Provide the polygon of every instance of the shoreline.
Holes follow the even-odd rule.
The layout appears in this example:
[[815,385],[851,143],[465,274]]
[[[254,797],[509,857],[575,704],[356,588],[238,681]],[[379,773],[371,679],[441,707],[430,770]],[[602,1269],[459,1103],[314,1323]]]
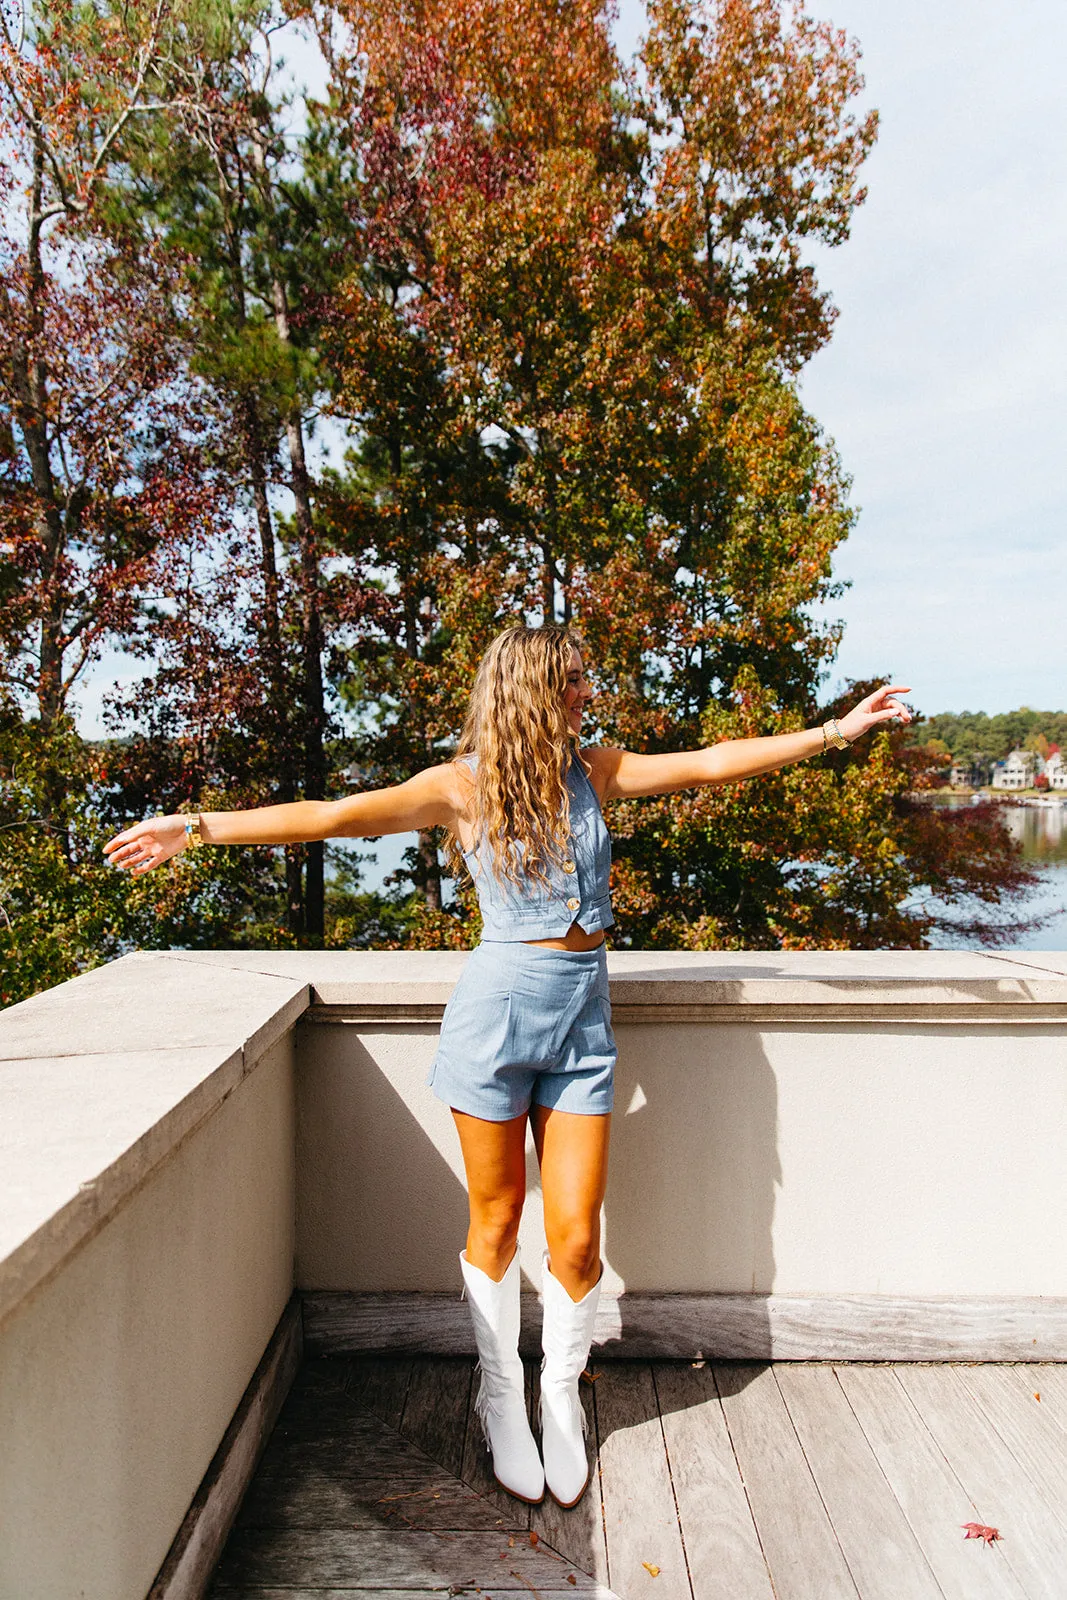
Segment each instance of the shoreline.
[[911,791],[908,797],[915,800],[934,799],[970,799],[973,803],[992,802],[997,804],[1037,809],[1062,809],[1067,807],[1067,792],[1062,791],[1051,793],[1035,790],[1011,791],[988,788],[977,789],[949,787],[933,790]]

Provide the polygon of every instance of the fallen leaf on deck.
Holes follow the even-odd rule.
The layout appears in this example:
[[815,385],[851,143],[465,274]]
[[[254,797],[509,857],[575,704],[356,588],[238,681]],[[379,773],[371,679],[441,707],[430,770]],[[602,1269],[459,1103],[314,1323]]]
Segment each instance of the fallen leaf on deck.
[[965,1529],[965,1539],[979,1539],[988,1544],[1001,1538],[1000,1534],[998,1529],[975,1522],[969,1522],[960,1526]]
[[567,1574],[567,1582],[573,1586],[576,1586],[577,1581],[576,1577],[574,1573]]
[[660,1572],[659,1566],[646,1562],[642,1562],[643,1567],[648,1571],[650,1575],[654,1578],[658,1576]]
[[1040,1392],[1035,1392],[1034,1395],[1035,1400],[1040,1402],[1041,1398]]
[[529,1533],[529,1541],[532,1547],[536,1547],[539,1541],[539,1534],[535,1531],[531,1530]]

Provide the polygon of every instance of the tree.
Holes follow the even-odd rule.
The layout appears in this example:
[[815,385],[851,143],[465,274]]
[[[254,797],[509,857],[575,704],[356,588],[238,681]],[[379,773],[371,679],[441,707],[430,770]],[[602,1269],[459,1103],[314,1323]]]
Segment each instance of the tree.
[[[813,623],[811,605],[834,597],[831,556],[853,523],[837,455],[796,398],[793,372],[829,336],[833,311],[801,256],[808,236],[839,244],[863,195],[857,175],[875,134],[874,117],[857,122],[847,108],[860,85],[854,44],[769,0],[652,5],[646,89],[622,101],[601,11],[577,6],[563,18],[528,7],[514,36],[502,6],[389,8],[352,3],[346,104],[372,157],[363,194],[369,253],[335,320],[340,392],[366,389],[368,326],[401,354],[382,368],[433,372],[437,409],[422,408],[412,471],[445,431],[496,441],[507,497],[493,504],[492,528],[504,534],[479,624],[511,614],[579,620],[602,676],[601,719],[607,738],[646,749],[787,728],[820,716],[818,684],[835,651],[837,630]],[[789,773],[738,794],[682,797],[617,808],[617,897],[622,937],[661,944],[922,943],[937,921],[901,909],[935,867],[907,798],[916,780],[896,739],[818,773]],[[424,651],[421,701],[453,715],[472,628],[449,616],[433,574],[442,552],[463,553],[463,524],[451,526],[435,505],[401,587],[417,594]],[[998,873],[1006,896],[1026,886],[1007,839],[987,816],[985,862],[974,891],[982,898]],[[945,836],[947,871],[938,879],[949,898],[964,892],[965,860]],[[415,417],[379,377],[373,417]],[[393,296],[385,313],[367,302],[373,272]],[[934,834],[957,823],[923,816]]]
[[[349,759],[377,784],[445,757],[453,746],[476,658],[506,619],[574,621],[600,674],[600,730],[607,741],[656,750],[807,725],[838,708],[821,700],[839,629],[816,618],[836,593],[832,557],[855,521],[837,452],[798,399],[797,371],[830,335],[834,311],[805,259],[807,239],[845,240],[875,119],[854,116],[859,51],[843,35],[776,0],[653,0],[641,72],[617,61],[600,0],[532,0],[519,10],[501,0],[306,0],[331,70],[329,93],[293,137],[273,61],[281,15],[265,0],[186,0],[163,13],[142,73],[148,11],[120,69],[87,78],[86,96],[144,97],[106,149],[90,210],[61,226],[121,265],[121,283],[159,282],[161,396],[197,397],[152,433],[146,378],[123,416],[141,454],[119,470],[123,494],[147,495],[149,449],[177,436],[193,514],[162,515],[165,493],[137,501],[144,567],[124,566],[114,585],[126,638],[155,662],[150,695],[127,703],[129,739],[108,751],[106,783],[82,760],[84,815],[124,818],[153,803],[203,805],[225,785],[228,804],[323,792]],[[616,902],[621,942],[689,947],[922,945],[944,922],[931,896],[963,910],[973,936],[996,940],[1027,876],[992,811],[951,818],[921,804],[929,760],[898,734],[747,786],[615,807]],[[160,926],[188,942],[261,939],[460,945],[477,930],[469,885],[444,894],[438,839],[423,834],[392,897],[363,896],[352,865],[342,863],[328,905],[321,851],[287,861],[288,930],[271,927],[272,863],[249,856],[243,889],[230,858],[159,906]],[[307,445],[323,408],[351,445],[342,468],[314,475]],[[26,584],[15,567],[0,587],[7,637],[27,639]],[[83,581],[104,581],[115,540],[82,550]],[[22,432],[13,427],[10,481],[33,483]],[[79,28],[64,15],[54,32],[68,79]],[[153,939],[132,894],[124,938]],[[83,26],[127,39],[105,7]],[[1033,713],[1018,714],[1011,742],[1034,733]],[[93,112],[89,153],[113,123]]]
[[202,473],[177,328],[168,310],[174,279],[170,263],[101,225],[100,196],[135,118],[149,110],[148,79],[165,42],[167,10],[161,0],[150,11],[100,17],[92,10],[23,13],[15,32],[5,12],[0,33],[0,130],[9,158],[3,173],[0,291],[0,534],[8,562],[1,599],[0,628],[8,651],[8,689],[33,705],[47,734],[65,715],[72,686],[108,640],[135,633],[155,553],[179,521],[212,516],[211,486]]
[[[250,734],[240,777],[264,799],[325,798],[328,783],[326,741],[331,729],[324,676],[328,600],[324,566],[336,552],[325,542],[308,453],[308,435],[322,392],[314,352],[319,309],[353,229],[343,201],[343,176],[313,104],[304,135],[294,140],[286,128],[288,102],[277,81],[276,36],[287,20],[274,4],[195,0],[157,73],[169,109],[133,147],[121,203],[150,239],[184,256],[182,307],[195,353],[192,367],[210,386],[219,410],[219,446],[238,486],[238,509],[250,512],[258,544],[258,574],[253,574],[240,541],[233,541],[225,587],[245,585],[248,619],[246,639],[256,664],[233,679],[251,691],[241,707],[232,693],[227,710]],[[290,932],[318,943],[324,936],[324,850],[320,843],[287,852],[287,910]],[[202,701],[217,700],[205,652],[197,649],[192,618],[185,629],[170,629],[180,672],[171,674],[171,685],[195,683]],[[280,516],[279,490],[292,509]]]

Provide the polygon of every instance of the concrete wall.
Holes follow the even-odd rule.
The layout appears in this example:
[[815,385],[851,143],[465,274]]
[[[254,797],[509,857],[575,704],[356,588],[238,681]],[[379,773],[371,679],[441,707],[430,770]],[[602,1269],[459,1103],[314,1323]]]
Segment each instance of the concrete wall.
[[[620,1060],[604,1233],[607,1288],[650,1291],[932,1295],[1067,1295],[1067,1142],[1067,1047],[1062,1030],[907,1026],[762,1027],[683,1023],[619,1025]],[[467,1205],[458,1145],[449,1113],[424,1085],[435,1042],[434,1030],[309,1023],[299,1028],[299,1135],[298,1288],[364,1290],[456,1289]],[[526,1274],[538,1287],[544,1239],[536,1164],[528,1151],[529,1196],[520,1240]]]
[[[294,1280],[307,1290],[456,1290],[467,1207],[451,1114],[425,1085],[443,1005],[464,962],[461,953],[224,953],[129,957],[0,1015],[0,1600],[143,1600],[290,1295]],[[604,1236],[609,1291],[772,1292],[776,1295],[1067,1297],[1067,956],[819,953],[741,956],[617,953],[609,958],[621,1063]],[[535,1284],[543,1235],[533,1159],[523,1252]]]
[[[657,958],[627,953],[610,957],[620,1053],[611,1170],[604,1220],[606,1287],[618,1291],[759,1292],[784,1294],[1067,1296],[1067,1244],[1060,1222],[1067,1209],[1067,1018],[1043,1022],[1037,991],[1013,1006],[1009,960],[970,956],[778,956],[773,973],[755,957]],[[457,1139],[447,1110],[425,1085],[437,1026],[365,1023],[336,988],[298,1024],[298,1287],[310,1290],[453,1290],[466,1226],[466,1204]],[[543,1233],[536,1166],[528,1153],[530,1191],[521,1240],[526,1275],[539,1286]],[[747,967],[749,998],[736,992],[738,963]],[[885,1019],[895,995],[903,1021]],[[678,1020],[702,1006],[710,1020]],[[775,1021],[801,1012],[811,1021]]]
[[293,1290],[295,1109],[292,1019],[307,1002],[306,987],[235,974],[232,982],[173,958],[132,958],[0,1014],[0,1172],[3,1178],[0,1267],[0,1600],[144,1600]]
[[39,1289],[0,1331],[0,1499],[5,1515],[0,1548],[0,1594],[7,1600],[121,1600],[146,1594],[291,1292],[294,1212],[292,1049],[288,1038],[276,1044],[210,1118],[199,1127],[66,1266]]

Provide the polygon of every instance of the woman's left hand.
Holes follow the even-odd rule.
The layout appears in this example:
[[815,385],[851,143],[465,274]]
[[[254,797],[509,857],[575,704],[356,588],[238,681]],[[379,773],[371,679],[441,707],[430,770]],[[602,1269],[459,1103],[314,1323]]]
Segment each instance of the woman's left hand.
[[905,724],[912,720],[911,714],[903,703],[893,697],[910,692],[909,686],[884,686],[868,696],[844,716],[837,720],[842,735],[851,744],[872,730],[895,719]]

